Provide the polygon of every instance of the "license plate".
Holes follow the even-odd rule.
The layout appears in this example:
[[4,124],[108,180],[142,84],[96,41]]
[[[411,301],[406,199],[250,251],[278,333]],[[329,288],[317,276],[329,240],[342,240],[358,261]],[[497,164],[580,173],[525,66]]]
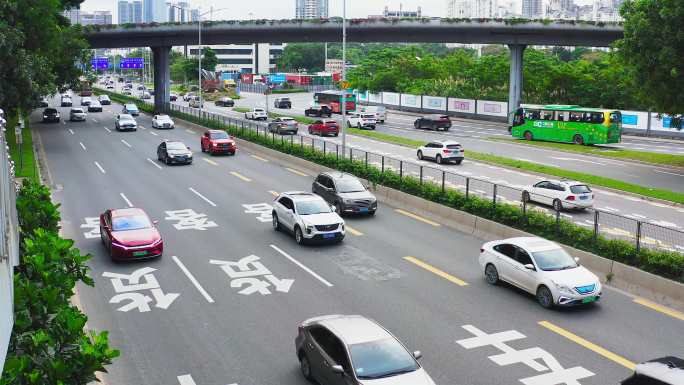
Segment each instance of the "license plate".
[[143,256],[147,255],[148,251],[135,251],[137,252],[133,252],[133,256]]
[[327,234],[323,234],[323,237],[326,239],[334,238],[335,236],[335,234],[333,233],[329,233]]
[[589,303],[593,302],[597,300],[597,297],[595,296],[590,296],[592,297],[587,297],[582,299],[582,303]]
[[367,212],[370,210],[367,208],[360,208],[359,211],[362,212]]
[[580,199],[582,200],[586,200],[590,197],[586,196],[581,196]]

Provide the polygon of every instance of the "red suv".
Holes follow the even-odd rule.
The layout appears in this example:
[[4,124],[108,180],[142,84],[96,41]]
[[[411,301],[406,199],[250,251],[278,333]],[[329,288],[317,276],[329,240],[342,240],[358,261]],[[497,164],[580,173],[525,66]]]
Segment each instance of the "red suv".
[[321,120],[317,120],[312,124],[308,126],[308,130],[309,134],[314,135],[328,136],[329,135],[338,136],[340,130],[340,126],[336,121],[332,120],[327,120],[325,121]]
[[232,155],[236,154],[237,148],[234,138],[226,133],[225,131],[217,130],[207,130],[201,138],[201,148],[202,152],[207,152],[212,155],[222,153],[226,153]]

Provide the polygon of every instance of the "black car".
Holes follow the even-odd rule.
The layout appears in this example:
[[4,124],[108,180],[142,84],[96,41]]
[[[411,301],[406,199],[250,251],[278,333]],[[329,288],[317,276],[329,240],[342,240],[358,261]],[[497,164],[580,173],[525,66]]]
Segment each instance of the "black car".
[[292,105],[291,100],[288,98],[276,98],[274,102],[274,107],[276,108],[291,109]]
[[170,101],[177,101],[178,95],[174,93],[171,93],[169,97],[170,99]]
[[158,146],[157,150],[158,160],[163,162],[168,165],[175,164],[191,164],[193,159],[193,155],[189,148],[183,142],[177,141],[164,141]]
[[637,365],[632,376],[622,381],[621,385],[667,385],[684,384],[684,360],[676,357],[669,356],[648,361]]
[[414,124],[414,128],[419,129],[429,129],[436,130],[441,129],[447,131],[450,129],[452,124],[450,118],[446,115],[436,114],[438,115],[427,115],[419,118],[415,120]]
[[234,105],[234,101],[232,98],[226,97],[222,97],[216,101],[215,104],[216,106],[233,107]]
[[39,103],[39,106],[42,107],[49,107],[49,103],[47,99],[48,98],[42,98]]
[[323,105],[319,106],[312,106],[308,108],[304,111],[305,116],[327,117],[331,117],[332,115],[332,110],[326,105]]
[[320,196],[330,204],[335,206],[335,210],[339,215],[348,214],[365,214],[374,215],[377,209],[377,199],[357,178],[349,174],[338,172],[325,172],[318,175],[312,185],[312,192]]
[[48,108],[44,109],[43,114],[42,121],[45,122],[59,122],[60,120],[60,115],[56,108]]

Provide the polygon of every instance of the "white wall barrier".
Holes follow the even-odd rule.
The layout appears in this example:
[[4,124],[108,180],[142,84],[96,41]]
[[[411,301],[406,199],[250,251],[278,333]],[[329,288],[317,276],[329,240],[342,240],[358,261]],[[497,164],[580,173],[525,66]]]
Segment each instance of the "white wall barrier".
[[401,94],[401,106],[404,107],[417,108],[421,108],[421,101],[422,97],[419,95],[405,94]]
[[508,102],[502,102],[482,100],[477,100],[477,113],[481,115],[495,116],[500,117],[508,117]]
[[382,103],[382,94],[380,93],[370,93],[369,91],[368,96],[368,102],[375,103]]
[[[648,126],[648,112],[638,111],[621,111],[622,115],[623,128],[643,130],[647,130]],[[679,130],[671,125],[672,120],[669,116],[656,113],[651,113],[651,130],[675,132],[684,132],[683,130]]]
[[382,92],[382,103],[386,105],[400,106],[400,95],[399,93],[387,92]]
[[448,112],[456,112],[474,114],[476,105],[476,100],[455,98],[448,98]]
[[442,111],[446,112],[447,106],[447,98],[445,97],[423,96],[423,109],[430,110]]

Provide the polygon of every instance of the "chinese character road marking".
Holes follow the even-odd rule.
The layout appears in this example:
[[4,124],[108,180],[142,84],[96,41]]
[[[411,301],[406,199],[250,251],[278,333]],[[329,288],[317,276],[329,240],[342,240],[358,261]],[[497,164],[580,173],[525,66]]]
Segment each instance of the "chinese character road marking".
[[256,204],[245,204],[241,205],[246,209],[244,212],[250,214],[259,214],[256,218],[259,222],[268,223],[272,221],[272,215],[273,207],[266,203],[258,203]]
[[[294,281],[293,279],[278,279],[260,262],[260,258],[254,254],[241,259],[237,262],[217,260],[210,260],[210,264],[220,265],[223,270],[231,279],[230,286],[233,288],[241,288],[248,285],[237,293],[244,295],[249,295],[257,292],[262,295],[267,295],[271,294],[269,288],[272,284],[277,292],[288,293]],[[260,279],[262,276],[266,281]]]
[[[139,312],[147,312],[151,310],[149,304],[154,300],[156,308],[167,309],[171,305],[180,294],[176,293],[168,293],[164,294],[155,276],[152,273],[157,270],[148,266],[135,271],[130,274],[125,274],[106,272],[102,274],[103,277],[110,278],[114,289],[117,294],[111,298],[109,302],[118,304],[126,300],[131,301],[116,310],[126,312],[137,308]],[[138,292],[138,291],[150,290],[153,298]],[[140,284],[141,278],[145,278],[145,282]],[[128,283],[123,282],[125,279]]]
[[219,227],[216,223],[208,220],[207,214],[197,213],[191,209],[185,209],[181,210],[165,211],[166,215],[165,219],[171,221],[179,221],[172,226],[179,230],[186,230],[191,229],[204,231],[208,228],[215,227]]
[[84,237],[87,239],[97,238],[100,237],[99,217],[85,217],[85,223],[80,225],[80,228],[85,229],[90,229],[90,231],[83,233]]
[[[582,367],[563,368],[557,360],[549,353],[539,347],[535,347],[518,351],[506,344],[506,342],[527,338],[522,334],[514,330],[497,333],[489,334],[471,325],[464,325],[463,328],[476,336],[456,341],[460,346],[469,349],[491,345],[504,353],[493,355],[488,358],[500,366],[505,366],[517,363],[522,363],[538,372],[550,370],[551,372],[521,379],[522,384],[531,385],[580,385],[579,379],[590,377],[595,374]],[[537,360],[543,361],[545,365],[540,364]]]

